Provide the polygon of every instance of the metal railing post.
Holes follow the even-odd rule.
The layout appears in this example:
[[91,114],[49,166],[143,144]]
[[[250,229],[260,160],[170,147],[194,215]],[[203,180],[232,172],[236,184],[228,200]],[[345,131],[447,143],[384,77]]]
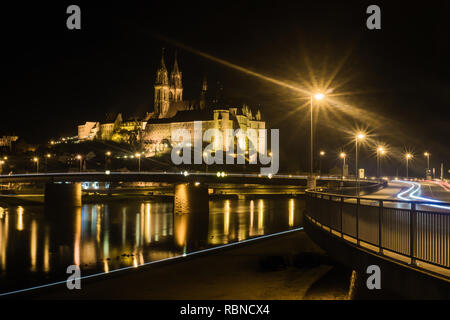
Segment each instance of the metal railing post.
[[416,224],[416,204],[415,202],[411,202],[410,219],[410,253],[411,265],[415,265],[416,261],[414,257],[415,242]]
[[379,228],[378,232],[379,248],[379,253],[383,254],[382,239],[382,226],[383,220],[382,222],[383,210],[383,200],[380,200],[379,203],[379,222],[378,220]]
[[344,199],[345,198],[341,197],[340,206],[340,230],[342,239],[344,237],[343,228],[343,209]]
[[359,211],[360,203],[360,199],[358,196],[357,200],[356,211],[356,235],[357,245],[359,246],[360,243],[359,238]]
[[310,200],[309,196],[307,192],[305,192],[305,198],[306,204],[305,202],[306,207],[306,211],[305,209],[306,214],[310,216]]
[[329,201],[328,210],[328,217],[329,221],[330,233],[332,233],[332,225],[331,220],[332,222],[331,218],[332,220],[333,213],[331,213],[331,209],[330,209],[332,205],[333,199],[332,195],[331,197],[330,195],[328,201]]

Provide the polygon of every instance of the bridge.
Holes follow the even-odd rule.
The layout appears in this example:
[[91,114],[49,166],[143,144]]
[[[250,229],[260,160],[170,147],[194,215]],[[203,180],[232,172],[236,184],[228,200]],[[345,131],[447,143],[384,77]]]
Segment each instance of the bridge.
[[[60,202],[77,205],[81,205],[81,198],[82,192],[81,183],[90,182],[103,183],[104,188],[96,188],[96,190],[85,190],[98,193],[107,192],[122,192],[127,189],[118,188],[119,184],[124,183],[132,187],[134,183],[155,183],[149,194],[167,194],[173,195],[172,186],[183,183],[188,183],[195,186],[207,186],[216,195],[236,195],[241,198],[248,197],[252,195],[294,195],[303,194],[308,184],[308,177],[304,175],[266,175],[246,173],[227,173],[223,172],[213,173],[183,171],[179,172],[74,172],[27,174],[4,175],[0,176],[0,188],[13,190],[19,186],[28,184],[45,187],[46,203],[53,199]],[[321,177],[315,180],[318,186],[326,187],[347,188],[356,182],[350,179],[343,180],[336,177]]]
[[[0,175],[0,183],[15,183],[38,182],[44,183],[49,182],[72,182],[95,181],[123,181],[132,182],[136,181],[151,182],[167,182],[171,183],[191,181],[195,180],[202,182],[222,182],[225,180],[230,183],[245,183],[270,184],[306,185],[307,175],[266,175],[247,173],[224,173],[220,176],[218,173],[192,172],[185,171],[177,172],[112,172],[106,171],[104,172],[73,172],[51,173],[22,174],[6,175]],[[339,181],[342,179],[335,177],[321,177],[319,181]]]

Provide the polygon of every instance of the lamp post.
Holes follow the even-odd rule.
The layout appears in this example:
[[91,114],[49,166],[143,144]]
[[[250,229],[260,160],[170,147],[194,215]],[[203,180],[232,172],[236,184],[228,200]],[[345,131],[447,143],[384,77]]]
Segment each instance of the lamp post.
[[36,164],[36,173],[39,173],[39,159],[38,157],[34,157],[33,160]]
[[0,160],[0,176],[2,174],[3,170],[3,164],[6,162],[4,160]]
[[408,169],[409,163],[409,159],[411,159],[413,157],[412,154],[408,153],[405,154],[406,164],[406,176],[407,180],[409,177],[409,173],[408,171],[409,167]]
[[325,151],[321,150],[319,153],[319,177],[321,174],[321,167],[322,157],[326,156],[325,155]]
[[136,153],[135,155],[138,160],[138,172],[142,171],[141,170],[141,161],[140,163],[141,159],[141,155],[140,153]]
[[358,156],[358,142],[359,140],[363,140],[365,138],[365,134],[363,133],[358,133],[355,137],[355,154],[356,174],[356,192],[358,197],[360,194],[359,185],[360,187],[359,179],[359,175]]
[[51,158],[51,154],[46,154],[45,157],[45,169],[47,173],[48,171],[48,159]]
[[318,93],[313,96],[310,97],[310,175],[312,178],[313,174],[313,98],[315,98],[317,100],[321,100],[325,97],[324,94],[320,93]]
[[79,172],[83,171],[82,170],[82,157],[81,155],[77,155],[76,158],[77,159],[79,160]]
[[343,160],[342,171],[342,181],[344,178],[344,172],[346,160],[346,153],[342,152],[340,154],[340,158],[344,159]]
[[426,177],[427,179],[429,175],[431,178],[430,166],[430,155],[432,155],[428,152],[426,152],[425,151],[424,156],[427,157],[427,164]]
[[427,157],[427,170],[431,169],[430,168],[430,155],[432,155],[428,152],[425,152],[424,155],[425,156]]
[[386,151],[385,150],[382,146],[379,146],[377,149],[377,177],[380,178],[381,174],[381,161],[380,157],[385,154]]
[[111,152],[109,151],[108,150],[105,154],[105,171],[108,169],[107,162],[108,161],[110,156],[111,156]]

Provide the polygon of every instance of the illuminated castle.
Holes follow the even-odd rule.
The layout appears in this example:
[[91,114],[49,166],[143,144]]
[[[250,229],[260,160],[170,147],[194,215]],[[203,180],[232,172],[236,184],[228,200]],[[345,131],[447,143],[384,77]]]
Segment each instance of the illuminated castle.
[[208,88],[206,79],[204,76],[199,98],[194,100],[183,100],[182,72],[180,70],[176,53],[170,77],[165,62],[163,49],[159,67],[156,72],[154,87],[154,112],[148,112],[141,119],[135,118],[124,121],[121,114],[109,114],[105,123],[95,122],[87,122],[83,125],[78,126],[78,139],[83,140],[99,139],[104,140],[112,140],[117,142],[140,143],[145,152],[145,156],[152,156],[166,151],[172,147],[171,134],[173,130],[185,129],[192,133],[194,129],[194,121],[202,121],[202,131],[213,128],[221,130],[241,128],[245,132],[247,128],[256,129],[262,129],[266,127],[259,110],[253,111],[246,105],[239,107],[233,107],[225,106],[222,99],[222,90],[221,85],[214,99],[208,99]]

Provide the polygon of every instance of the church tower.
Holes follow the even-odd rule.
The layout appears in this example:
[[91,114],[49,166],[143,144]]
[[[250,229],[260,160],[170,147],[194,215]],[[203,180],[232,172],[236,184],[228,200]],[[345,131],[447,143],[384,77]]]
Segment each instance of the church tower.
[[203,78],[202,87],[202,89],[200,97],[200,109],[203,110],[206,108],[206,104],[207,86],[207,80],[205,75]]
[[170,78],[170,95],[169,97],[170,101],[175,101],[173,102],[182,101],[183,99],[183,93],[182,78],[182,74],[179,70],[177,59],[177,54],[175,51],[175,57],[173,70],[172,70]]
[[164,47],[162,50],[162,54],[160,66],[157,71],[155,83],[154,88],[154,113],[156,117],[166,114],[169,108],[169,89],[168,72],[164,60]]

